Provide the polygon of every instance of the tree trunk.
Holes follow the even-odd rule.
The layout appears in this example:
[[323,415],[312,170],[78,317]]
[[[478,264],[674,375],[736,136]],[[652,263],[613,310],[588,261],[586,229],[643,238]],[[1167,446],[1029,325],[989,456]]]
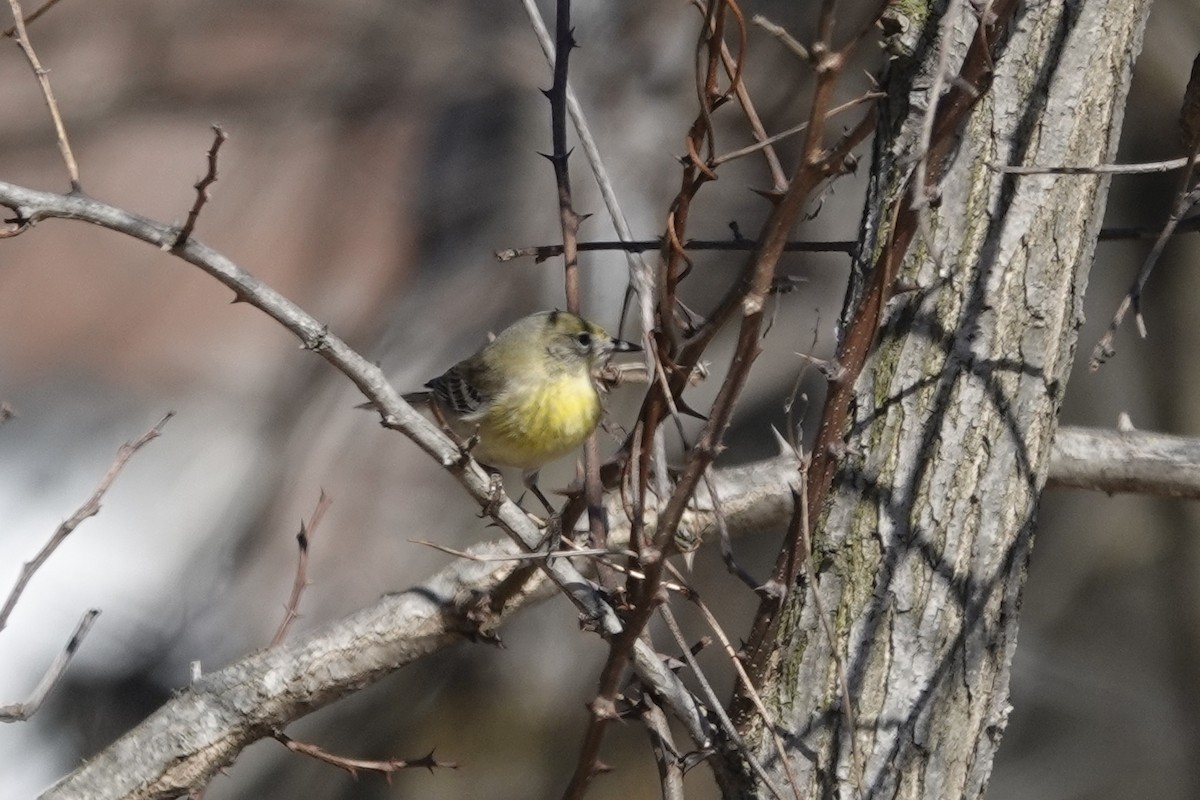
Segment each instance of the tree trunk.
[[[817,589],[835,637],[831,644],[804,576],[783,603],[761,690],[788,759],[781,764],[771,730],[752,712],[740,717],[750,751],[780,788],[794,778],[801,797],[959,798],[983,795],[1010,708],[1008,690],[1023,581],[1058,413],[1082,321],[1082,298],[1106,201],[1108,179],[1094,176],[1017,176],[990,169],[989,164],[1085,165],[1110,162],[1115,154],[1127,90],[1150,0],[1059,0],[1024,4],[1015,12],[990,90],[973,108],[940,183],[941,193],[898,271],[898,292],[888,306],[873,350],[855,384],[838,470],[813,535]],[[939,43],[918,51],[913,69],[894,69],[886,87],[892,104],[881,118],[864,242],[886,238],[887,210],[915,159]],[[718,766],[726,797],[771,796],[765,784],[742,762]],[[976,29],[974,3],[963,3],[948,46],[948,88]],[[853,721],[843,708],[835,651],[845,667]]]

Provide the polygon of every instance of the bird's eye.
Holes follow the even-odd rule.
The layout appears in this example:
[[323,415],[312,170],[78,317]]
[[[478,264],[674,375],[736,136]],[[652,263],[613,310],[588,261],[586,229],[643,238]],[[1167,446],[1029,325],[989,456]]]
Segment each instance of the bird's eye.
[[575,338],[578,343],[581,347],[590,347],[592,343],[592,336],[587,332],[578,333]]

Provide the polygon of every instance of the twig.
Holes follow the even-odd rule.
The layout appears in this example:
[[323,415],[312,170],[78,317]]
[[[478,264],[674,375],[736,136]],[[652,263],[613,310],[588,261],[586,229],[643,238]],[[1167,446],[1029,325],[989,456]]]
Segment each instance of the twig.
[[[459,559],[404,593],[387,595],[373,605],[316,631],[304,632],[274,649],[263,649],[194,682],[119,740],[48,792],[47,800],[98,796],[95,788],[120,773],[131,785],[150,785],[180,772],[206,779],[252,742],[427,655],[462,643],[462,598],[486,596],[509,571]],[[1158,465],[1156,473],[1145,473],[1148,483],[1157,480],[1154,475],[1179,482],[1190,478],[1190,488],[1178,486],[1180,496],[1200,497],[1200,438],[1169,437],[1137,431],[1111,436],[1116,446],[1092,449],[1083,440],[1097,431],[1067,426],[1058,429],[1054,449],[1086,461],[1098,461],[1114,475],[1135,459]],[[788,525],[791,491],[798,485],[794,457],[788,453],[754,464],[715,470],[729,523],[737,536],[764,534]],[[671,712],[687,722],[689,734],[703,749],[712,745],[705,732],[708,721],[682,683],[666,669],[651,647],[636,649],[637,663],[655,668],[653,681],[639,669],[639,677],[667,702]],[[502,623],[554,594],[549,582],[541,582],[535,592],[521,595],[500,609],[497,622]],[[477,551],[516,552],[519,546],[508,537],[473,547]],[[170,733],[182,730],[196,731],[183,750],[175,746]],[[1067,475],[1056,456],[1051,465],[1051,481]],[[728,652],[733,650],[718,626],[712,626]],[[712,519],[702,515],[695,524],[707,528]],[[707,619],[712,613],[698,604]]]
[[[667,628],[679,647],[683,658],[690,668],[713,712],[717,717],[723,732],[738,747],[741,754],[766,787],[778,800],[782,800],[782,792],[774,783],[761,764],[751,753],[729,717],[707,678],[703,673],[684,637],[673,614],[667,605],[663,604],[657,608]],[[791,789],[796,800],[800,800],[798,786],[793,777]],[[785,771],[791,777],[791,771],[784,761]]]
[[552,88],[545,94],[549,100],[551,115],[552,153],[547,156],[553,166],[557,190],[560,224],[563,240],[564,272],[567,310],[576,314],[580,313],[578,256],[576,246],[581,217],[574,211],[568,161],[566,115],[566,94],[570,52],[576,46],[571,25],[571,0],[556,0],[555,51]]
[[[641,252],[661,250],[665,243],[663,238],[637,240],[579,242],[578,251],[610,251]],[[761,245],[759,241],[751,239],[733,240],[688,240],[682,243],[683,249],[702,251],[753,251]],[[850,240],[812,242],[798,241],[787,241],[782,249],[786,252],[841,252],[851,254],[857,252],[858,242]],[[525,257],[532,257],[539,262],[562,254],[562,245],[544,245],[530,247],[499,250],[493,254],[497,261],[506,262]]]
[[[27,26],[31,24],[35,21],[59,2],[59,0],[47,0],[45,3],[32,13],[25,17],[24,21]],[[17,31],[17,27],[15,24],[4,31],[2,35],[6,38],[12,38]]]
[[62,543],[83,521],[99,512],[101,499],[130,458],[146,444],[159,436],[164,425],[174,416],[174,412],[169,412],[153,427],[134,442],[124,444],[119,448],[115,459],[89,499],[67,520],[61,524],[46,544],[32,560],[24,564],[16,582],[0,612],[0,630],[4,630],[9,617],[30,579]]
[[184,224],[180,230],[172,246],[173,250],[181,247],[186,243],[193,232],[201,210],[210,198],[208,188],[217,181],[218,153],[223,143],[227,140],[228,136],[220,125],[213,123],[214,140],[207,153],[207,172],[194,186],[196,197]]
[[712,475],[713,471],[711,465],[704,471],[704,479],[708,493],[713,505],[713,513],[717,524],[719,545],[722,558],[729,573],[739,579],[752,591],[757,591],[759,584],[749,573],[737,563],[734,556],[726,518],[721,506],[720,499]]
[[989,163],[988,168],[1001,173],[1024,175],[1046,174],[1069,175],[1130,174],[1145,174],[1166,172],[1186,168],[1190,158],[1184,157],[1162,161],[1125,164],[1104,164],[1081,166],[1058,165],[1054,166],[1028,165],[1013,165]]
[[[506,554],[492,554],[482,555],[452,548],[426,540],[408,540],[414,544],[418,544],[460,558],[483,563],[494,562],[515,562],[543,560],[549,558],[576,557],[628,557],[631,551],[606,548],[573,548],[569,550],[558,550],[551,552],[541,552]],[[563,543],[569,544],[568,540],[564,538]]]
[[715,616],[704,602],[698,593],[690,587],[685,596],[701,613],[709,627],[720,643],[738,677],[738,685],[742,693],[752,701],[758,714],[770,736],[778,758],[784,772],[787,776],[791,787],[795,791],[798,784],[792,769],[777,725],[766,708],[756,688],[751,682],[739,656]]
[[79,192],[81,188],[78,166],[73,155],[59,109],[48,79],[48,71],[43,68],[33,48],[26,31],[25,21],[19,0],[8,0],[14,19],[14,28],[18,44],[24,53],[32,68],[41,88],[43,96],[54,125],[58,145],[68,173],[72,192]]
[[24,702],[0,706],[0,722],[14,722],[27,720],[37,712],[50,692],[62,677],[68,665],[100,613],[100,609],[90,609],[84,613],[65,647],[53,661],[31,694]]
[[458,765],[453,762],[443,762],[435,759],[432,751],[425,756],[417,759],[395,759],[381,760],[361,759],[337,755],[313,744],[295,740],[277,730],[272,733],[273,738],[292,751],[302,754],[344,770],[357,779],[359,770],[381,773],[390,781],[391,774],[405,769],[416,768],[428,768],[431,772],[436,768],[457,769]]
[[[723,154],[712,159],[711,165],[715,167],[727,162],[750,154],[791,136],[802,132],[807,129],[809,123],[806,121],[748,146]],[[881,92],[869,92],[857,98],[842,104],[828,111],[827,119],[831,118],[846,110],[853,108],[863,103],[874,101],[887,95]]]
[[649,690],[643,690],[640,699],[640,717],[649,734],[651,746],[659,772],[662,800],[686,800],[683,783],[684,771],[682,759],[675,745],[667,717]]
[[[1139,271],[1133,283],[1118,307],[1106,331],[1093,350],[1089,362],[1089,369],[1093,372],[1097,371],[1105,362],[1116,353],[1114,343],[1116,333],[1129,310],[1133,309],[1137,318],[1139,331],[1142,337],[1146,336],[1145,327],[1140,314],[1140,300],[1143,289],[1182,216],[1200,200],[1200,187],[1196,187],[1185,193],[1180,193],[1172,212]],[[1193,152],[1191,159],[1195,159],[1197,153]]]
[[[641,252],[662,250],[665,239],[655,239],[583,242],[578,243],[578,251],[610,251]],[[750,252],[761,246],[761,242],[753,239],[734,239],[704,240],[696,239],[683,242],[682,247],[689,251],[709,251]],[[783,247],[783,252],[834,252],[856,255],[859,245],[855,240],[826,240],[822,241],[787,241]],[[562,245],[541,245],[531,247],[503,249],[494,252],[494,258],[501,263],[521,258],[533,258],[539,262],[562,254]],[[1102,228],[1097,239],[1106,242],[1156,238],[1162,233],[1162,227],[1134,226]],[[1200,232],[1200,215],[1182,219],[1171,232],[1172,236]],[[732,153],[717,160],[726,160],[736,154]]]
[[299,617],[298,608],[300,600],[307,585],[307,569],[309,546],[325,513],[332,501],[322,489],[317,503],[307,524],[302,521],[297,537],[298,549],[298,558],[296,572],[292,590],[285,611],[285,615],[269,646],[275,647],[283,641],[291,624]]
[[[786,189],[787,177],[773,146],[774,137],[768,137],[741,75],[741,60],[744,56],[744,41],[742,50],[739,54],[739,61],[735,63],[726,43],[722,40],[720,44],[721,60],[727,74],[733,82],[733,89],[757,143],[746,152],[762,150],[772,177],[773,191],[780,193]],[[693,0],[693,5],[704,14],[704,9],[699,0]],[[712,158],[709,165],[715,167],[719,162],[717,158]]]
[[752,22],[762,28],[768,33],[777,39],[784,47],[806,63],[811,62],[812,57],[809,51],[785,29],[781,26],[772,22],[763,15],[756,15],[752,18]]

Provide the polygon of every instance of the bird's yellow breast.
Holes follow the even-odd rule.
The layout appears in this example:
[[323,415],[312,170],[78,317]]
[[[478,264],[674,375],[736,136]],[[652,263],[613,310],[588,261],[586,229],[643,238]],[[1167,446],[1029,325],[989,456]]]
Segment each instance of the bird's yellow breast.
[[516,388],[495,400],[479,423],[479,459],[489,464],[516,467],[526,470],[535,470],[545,463],[568,453],[580,445],[596,427],[601,417],[602,405],[594,383],[586,370],[577,374],[563,374]]

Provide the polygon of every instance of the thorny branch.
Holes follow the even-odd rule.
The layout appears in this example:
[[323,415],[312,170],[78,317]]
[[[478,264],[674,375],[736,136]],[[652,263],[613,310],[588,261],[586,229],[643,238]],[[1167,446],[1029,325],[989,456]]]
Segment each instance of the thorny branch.
[[213,124],[212,128],[214,135],[213,142],[207,154],[207,173],[194,186],[196,197],[184,223],[175,240],[172,249],[181,247],[189,238],[193,232],[201,210],[210,198],[209,187],[217,181],[218,154],[221,147],[228,137],[220,125]]
[[298,553],[297,568],[290,597],[285,608],[285,615],[269,646],[274,648],[284,640],[291,625],[299,616],[298,609],[300,600],[308,584],[307,569],[310,542],[317,530],[324,515],[332,501],[322,489],[317,503],[307,523],[301,522],[300,530],[297,535]]
[[[639,426],[642,442],[655,433],[669,402],[684,408],[680,394],[692,369],[718,329],[740,313],[741,321],[734,357],[705,424],[658,519],[652,541],[642,531],[651,464],[644,449],[635,463],[631,542],[638,559],[629,565],[631,577],[627,585],[631,604],[622,633],[614,640],[600,678],[600,690],[590,706],[592,718],[577,768],[565,797],[579,797],[596,771],[600,741],[607,723],[616,716],[614,702],[630,650],[654,612],[665,601],[662,580],[666,557],[673,552],[675,533],[701,479],[721,448],[721,442],[760,346],[766,298],[789,233],[817,186],[846,169],[845,156],[873,130],[873,115],[869,115],[830,149],[823,142],[835,84],[858,38],[839,51],[832,46],[833,3],[825,3],[819,25],[822,39],[814,46],[817,79],[799,164],[786,189],[776,200],[760,237],[761,243],[715,310],[697,328],[677,317],[676,287],[691,267],[681,245],[689,207],[698,189],[713,178],[712,112],[737,90],[735,85],[721,92],[717,85],[726,16],[731,15],[741,30],[744,24],[734,2],[714,2],[708,6],[698,57],[699,115],[689,131],[682,187],[669,212],[656,337],[661,361],[667,372],[667,387],[653,386],[643,406]],[[733,84],[740,82],[740,67],[734,71]],[[623,452],[630,453],[632,438]]]
[[405,769],[426,768],[432,772],[435,768],[457,769],[458,765],[453,762],[445,762],[435,759],[432,751],[424,757],[413,759],[396,759],[378,760],[353,758],[334,754],[314,744],[298,741],[288,736],[281,731],[273,731],[272,737],[293,752],[302,754],[344,770],[356,779],[360,770],[383,774],[390,781],[391,774]]

